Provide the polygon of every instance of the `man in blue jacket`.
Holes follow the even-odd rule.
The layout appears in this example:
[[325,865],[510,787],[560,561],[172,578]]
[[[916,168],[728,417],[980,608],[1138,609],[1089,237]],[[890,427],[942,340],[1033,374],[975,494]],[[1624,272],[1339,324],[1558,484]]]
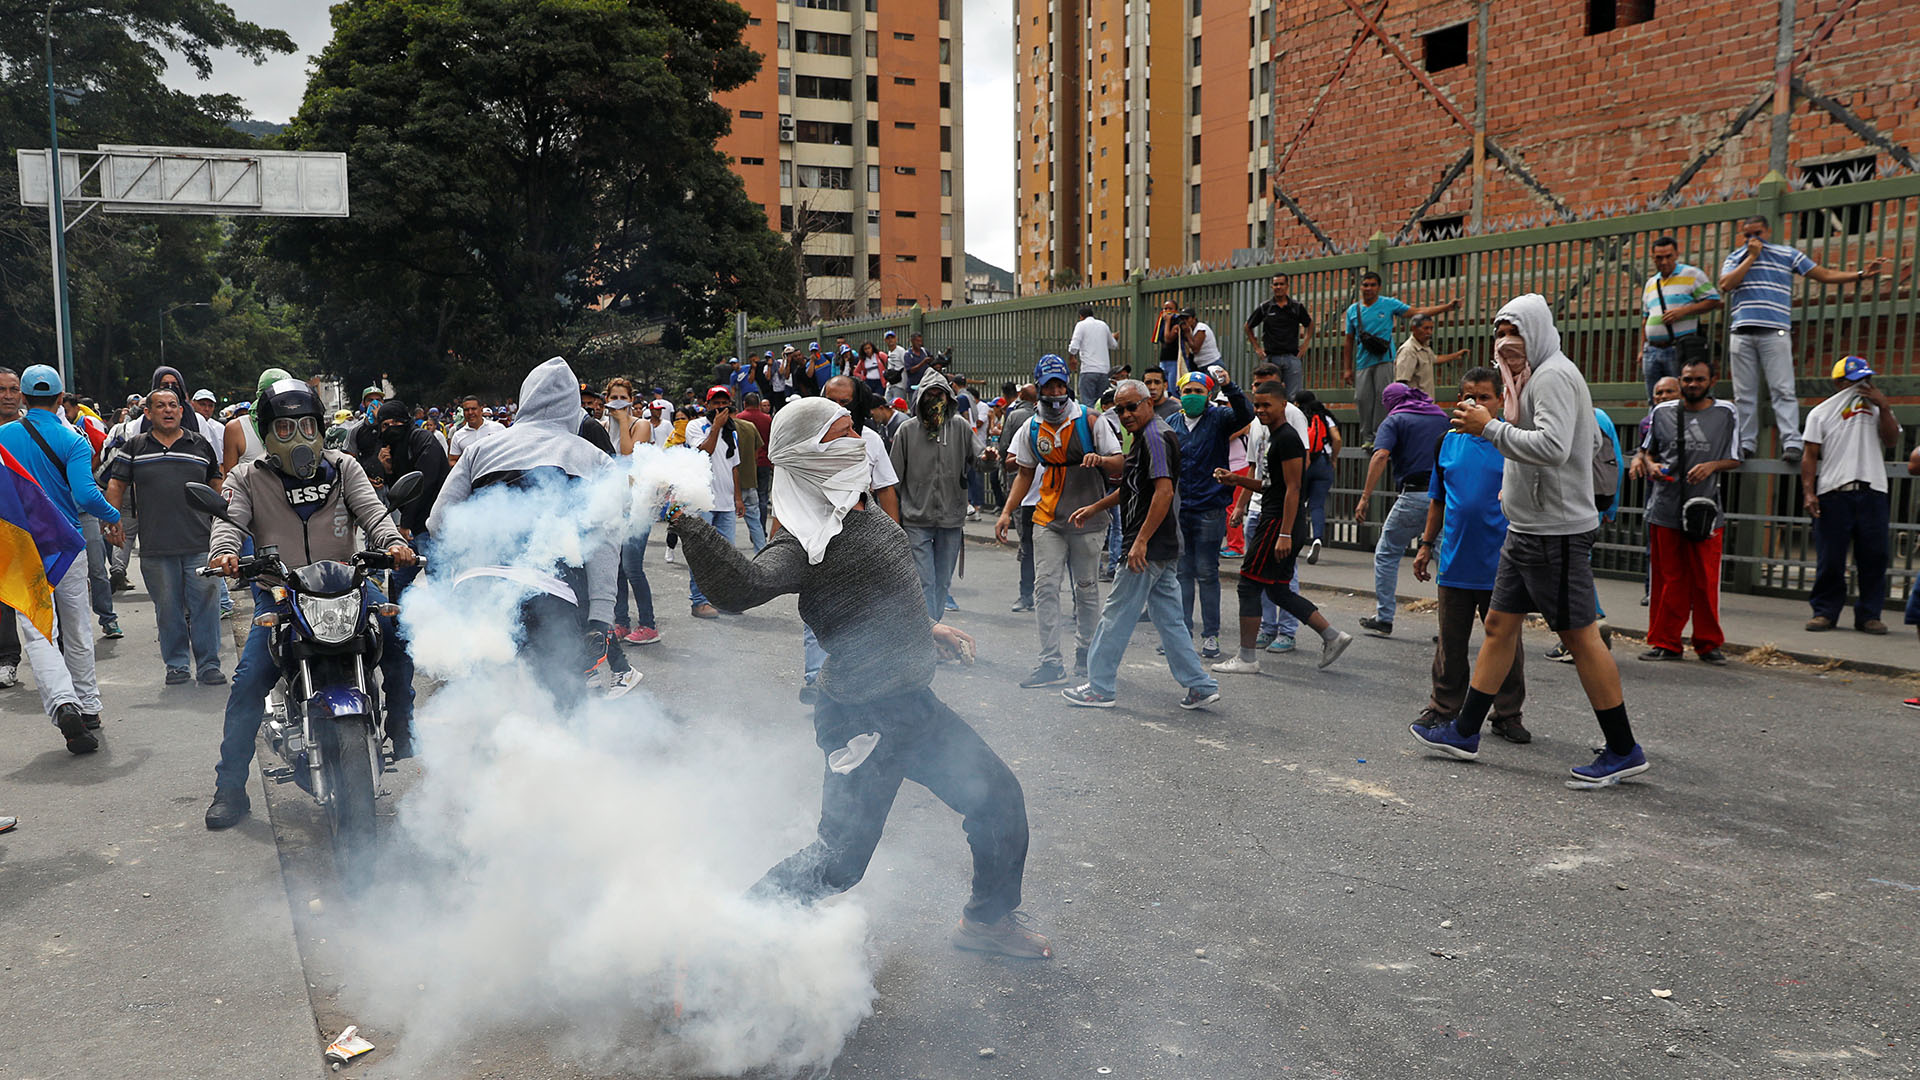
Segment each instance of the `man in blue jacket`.
[[[103,497],[92,474],[92,448],[86,437],[67,423],[60,412],[65,390],[60,375],[48,365],[31,365],[20,375],[27,408],[19,422],[0,427],[0,444],[31,474],[51,502],[78,532],[81,512],[101,520],[103,539],[116,547],[124,542],[119,511]],[[16,613],[26,658],[35,675],[44,709],[62,734],[71,753],[82,754],[97,750],[102,706],[96,679],[88,575],[69,571],[53,589],[58,646]]]
[[[1227,509],[1234,497],[1234,489],[1213,480],[1215,470],[1228,468],[1228,447],[1232,437],[1254,421],[1254,413],[1243,392],[1233,384],[1225,369],[1215,364],[1208,372],[1190,372],[1179,385],[1182,416],[1168,422],[1181,446],[1179,527],[1184,542],[1177,571],[1186,623],[1191,631],[1196,592],[1201,612],[1201,657],[1211,660],[1221,657],[1218,641],[1220,614],[1219,564]],[[1216,387],[1226,396],[1227,406],[1210,405]]]

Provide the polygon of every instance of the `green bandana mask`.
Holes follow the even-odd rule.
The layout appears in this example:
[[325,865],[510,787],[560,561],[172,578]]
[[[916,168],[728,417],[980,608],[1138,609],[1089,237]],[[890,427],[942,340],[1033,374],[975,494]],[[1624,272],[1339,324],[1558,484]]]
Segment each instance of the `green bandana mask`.
[[1201,393],[1189,393],[1181,395],[1180,399],[1183,413],[1190,418],[1197,418],[1201,416],[1207,407],[1208,399],[1206,395]]

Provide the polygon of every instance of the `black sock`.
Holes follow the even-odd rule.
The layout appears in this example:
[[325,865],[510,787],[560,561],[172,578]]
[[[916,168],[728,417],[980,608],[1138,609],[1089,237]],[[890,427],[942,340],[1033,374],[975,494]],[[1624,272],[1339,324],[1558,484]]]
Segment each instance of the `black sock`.
[[1460,735],[1470,737],[1478,734],[1495,700],[1495,696],[1478,690],[1470,686],[1461,709],[1454,722],[1455,729]]
[[1606,740],[1607,748],[1610,752],[1620,755],[1624,755],[1630,752],[1636,744],[1634,739],[1624,703],[1608,709],[1595,710],[1599,725]]

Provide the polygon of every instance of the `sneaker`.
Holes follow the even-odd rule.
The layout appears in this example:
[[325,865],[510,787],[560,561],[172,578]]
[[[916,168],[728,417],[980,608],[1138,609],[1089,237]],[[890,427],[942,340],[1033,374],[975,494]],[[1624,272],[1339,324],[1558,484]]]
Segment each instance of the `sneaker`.
[[99,731],[102,727],[102,719],[99,714],[87,714],[83,713],[82,716],[83,727],[89,731]]
[[1650,596],[1644,593],[1638,604],[1643,607],[1650,607]]
[[1920,696],[1905,699],[1901,702],[1902,706],[1914,710],[1920,711]]
[[1209,692],[1191,688],[1179,703],[1180,707],[1185,710],[1197,710],[1218,701],[1221,696],[1217,689]]
[[1218,658],[1222,655],[1217,636],[1203,636],[1202,641],[1202,646],[1199,654],[1201,658],[1210,660]]
[[1087,658],[1089,652],[1084,648],[1076,648],[1074,672],[1077,677],[1085,677],[1088,672]]
[[1601,749],[1592,763],[1571,768],[1570,773],[1579,786],[1608,786],[1626,778],[1644,773],[1649,767],[1642,749],[1637,743],[1627,754],[1616,754],[1605,748]]
[[1638,660],[1657,662],[1679,660],[1683,659],[1683,654],[1677,651],[1659,647],[1653,647],[1638,655]]
[[980,923],[964,918],[950,936],[952,944],[959,949],[1019,958],[1038,959],[1051,958],[1052,952],[1048,939],[1029,928],[1029,922],[1022,912],[1014,912],[993,923]]
[[661,640],[659,634],[655,628],[649,627],[637,627],[628,632],[624,639],[628,643],[638,645],[645,645],[657,643]]
[[221,605],[219,618],[222,620],[229,620],[236,614],[236,606],[229,602]]
[[1480,735],[1464,736],[1459,733],[1451,721],[1444,721],[1427,727],[1417,724],[1410,725],[1410,730],[1417,742],[1429,749],[1459,760],[1470,761],[1477,760]]
[[1394,623],[1390,620],[1383,620],[1373,616],[1367,616],[1359,619],[1359,624],[1367,631],[1378,636],[1387,637],[1392,635]]
[[714,606],[708,603],[692,605],[690,614],[695,618],[711,620],[719,618],[719,612]]
[[665,562],[668,564],[672,564],[675,562],[674,551],[670,546],[665,553]]
[[613,634],[615,638],[624,641],[630,632],[630,628],[626,625],[621,623],[615,623],[613,630]]
[[133,587],[127,575],[122,571],[113,571],[110,575],[110,592],[117,593],[131,591]]
[[1523,724],[1521,718],[1516,716],[1508,719],[1493,719],[1490,723],[1493,732],[1507,741],[1518,744],[1526,744],[1532,741],[1532,734]]
[[124,634],[116,617],[102,621],[101,630],[101,636],[106,639],[114,640],[123,638]]
[[1061,696],[1074,706],[1093,708],[1112,708],[1116,703],[1115,696],[1096,692],[1089,684],[1076,687],[1069,687],[1061,691]]
[[1855,624],[1855,630],[1872,635],[1885,635],[1889,632],[1886,625],[1881,619],[1869,619]]
[[1273,633],[1266,631],[1261,631],[1256,638],[1254,645],[1255,649],[1266,649],[1272,642],[1275,636]]
[[11,688],[19,683],[17,665],[11,664],[0,664],[0,689]]
[[1790,466],[1800,465],[1803,455],[1802,447],[1787,447],[1780,455],[1780,460]]
[[1034,609],[1034,603],[1031,597],[1019,599],[1011,606],[1010,611],[1014,613],[1021,613],[1032,612]]
[[945,610],[951,612],[960,610],[954,598],[948,595],[945,601]]
[[1574,656],[1564,643],[1557,643],[1544,655],[1545,659],[1565,663],[1574,663]]
[[203,686],[218,686],[225,685],[228,680],[221,670],[216,667],[211,667],[198,674],[197,678],[198,683]]
[[1066,670],[1058,661],[1047,661],[1041,663],[1028,677],[1019,683],[1020,688],[1035,688],[1058,685],[1067,681],[1068,677]]
[[602,697],[607,700],[612,700],[623,696],[639,684],[643,675],[636,669],[630,669],[619,673],[610,673],[602,692]]
[[1804,629],[1810,632],[1824,632],[1834,628],[1836,622],[1832,619],[1824,616],[1815,616],[1805,624]]
[[64,703],[55,708],[53,719],[63,737],[70,752],[77,755],[94,752],[98,747],[98,740],[86,730],[83,714],[76,703]]
[[205,825],[210,830],[223,830],[234,826],[250,812],[250,802],[243,788],[219,788],[205,814]]
[[192,674],[187,668],[167,668],[164,679],[165,685],[182,685],[192,681]]
[[812,705],[817,703],[819,695],[817,687],[814,682],[808,681],[803,683],[798,695],[798,700],[804,705]]
[[1292,636],[1276,635],[1266,647],[1267,652],[1277,654],[1292,653],[1296,648],[1296,641]]
[[1340,631],[1334,639],[1323,643],[1323,654],[1317,665],[1317,669],[1325,669],[1335,662],[1354,640],[1352,635]]
[[1220,552],[1221,559],[1234,559],[1243,558],[1245,553],[1241,550],[1228,547],[1223,547]]
[[1315,538],[1309,542],[1305,558],[1308,565],[1313,565],[1317,564],[1322,548],[1322,542],[1320,538]]
[[1724,666],[1729,663],[1729,659],[1722,649],[1716,648],[1699,654],[1699,660],[1717,666]]
[[1261,669],[1258,660],[1244,660],[1237,656],[1212,663],[1210,670],[1216,673],[1225,674],[1259,674]]

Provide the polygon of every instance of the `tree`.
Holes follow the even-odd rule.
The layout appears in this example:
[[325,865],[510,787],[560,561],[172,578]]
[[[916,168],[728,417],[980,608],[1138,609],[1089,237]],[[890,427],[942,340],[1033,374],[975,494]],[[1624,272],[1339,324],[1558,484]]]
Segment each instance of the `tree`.
[[[162,48],[173,51],[206,78],[214,50],[231,50],[256,61],[295,49],[286,34],[241,20],[219,0],[56,0],[52,9],[55,77],[61,90],[60,135],[63,148],[89,148],[104,143],[247,147],[253,140],[227,126],[245,115],[238,99],[230,95],[191,95],[164,86]],[[131,387],[144,391],[158,350],[156,314],[177,303],[210,301],[222,284],[216,261],[224,237],[220,225],[207,219],[94,213],[68,231],[70,291],[78,388],[106,399]],[[16,368],[55,360],[46,211],[19,206],[10,197],[0,202],[0,364]],[[48,145],[44,56],[48,11],[46,3],[0,0],[0,140],[6,147],[43,148]],[[0,191],[17,191],[17,167],[10,151],[0,163]]]
[[347,372],[412,369],[416,381],[443,382],[464,373],[448,356],[469,357],[468,378],[490,368],[522,372],[538,358],[580,343],[573,327],[594,312],[624,320],[633,331],[655,325],[666,348],[719,328],[732,309],[776,310],[791,284],[776,237],[715,145],[731,118],[711,96],[751,80],[761,58],[740,43],[745,11],[724,0],[347,0],[333,8],[334,39],[319,57],[299,115],[284,137],[290,149],[343,151],[349,154],[352,218],[275,221],[265,251],[300,272],[283,280],[328,329],[323,347]]

